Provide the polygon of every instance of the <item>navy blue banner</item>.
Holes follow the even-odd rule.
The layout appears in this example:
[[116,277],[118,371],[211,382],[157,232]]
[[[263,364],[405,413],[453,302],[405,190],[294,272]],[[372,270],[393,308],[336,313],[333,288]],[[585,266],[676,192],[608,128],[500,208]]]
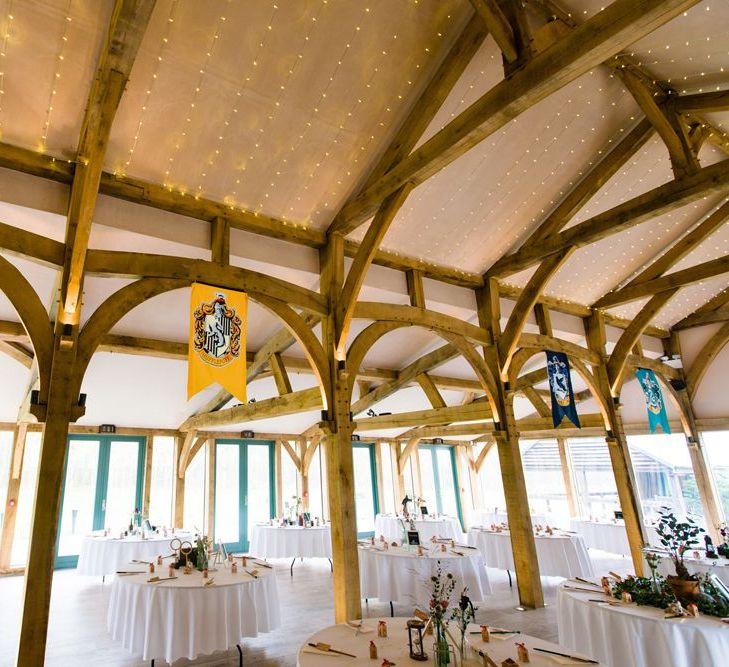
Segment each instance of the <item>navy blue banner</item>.
[[581,428],[577,412],[571,380],[569,362],[566,354],[560,352],[546,351],[548,376],[551,398],[553,424],[555,428],[559,426],[565,416],[577,427]]

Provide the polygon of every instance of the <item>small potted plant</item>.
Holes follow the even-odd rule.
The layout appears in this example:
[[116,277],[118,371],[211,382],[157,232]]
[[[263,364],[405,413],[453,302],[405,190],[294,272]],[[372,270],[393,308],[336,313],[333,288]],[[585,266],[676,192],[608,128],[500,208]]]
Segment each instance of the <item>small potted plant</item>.
[[676,575],[667,575],[667,580],[671,588],[678,599],[692,599],[699,593],[699,580],[697,576],[690,574],[684,560],[684,554],[699,544],[698,535],[704,531],[689,517],[684,522],[680,522],[669,508],[663,506],[659,511],[659,519],[656,528],[662,546],[667,550],[674,565]]
[[717,551],[718,555],[725,558],[729,558],[729,527],[725,524],[721,524],[719,527],[719,532],[722,538],[722,542],[717,545]]

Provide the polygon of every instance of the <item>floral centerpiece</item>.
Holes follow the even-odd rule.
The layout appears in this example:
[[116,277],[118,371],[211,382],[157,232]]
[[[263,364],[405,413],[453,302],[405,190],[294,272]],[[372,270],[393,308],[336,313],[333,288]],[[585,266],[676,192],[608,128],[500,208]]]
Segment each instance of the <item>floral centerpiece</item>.
[[717,552],[721,557],[729,558],[729,527],[725,524],[721,524],[718,528],[723,542],[717,545]]
[[460,595],[458,607],[454,608],[451,614],[451,620],[455,622],[460,632],[460,638],[459,649],[461,664],[465,658],[466,648],[465,637],[469,623],[475,622],[475,609],[470,599],[467,595],[467,588],[464,588]]
[[673,588],[677,598],[695,595],[698,591],[698,577],[689,573],[688,569],[684,561],[684,554],[699,544],[698,535],[704,531],[689,517],[683,522],[679,521],[669,508],[664,507],[659,510],[659,519],[655,529],[659,536],[661,545],[666,549],[674,565],[676,576],[670,575],[667,578],[669,585]]
[[431,598],[429,604],[430,619],[433,624],[435,637],[434,652],[436,667],[442,667],[451,663],[451,648],[448,642],[446,633],[447,617],[447,611],[455,586],[455,581],[452,573],[443,574],[440,560],[437,560],[436,574],[431,577]]

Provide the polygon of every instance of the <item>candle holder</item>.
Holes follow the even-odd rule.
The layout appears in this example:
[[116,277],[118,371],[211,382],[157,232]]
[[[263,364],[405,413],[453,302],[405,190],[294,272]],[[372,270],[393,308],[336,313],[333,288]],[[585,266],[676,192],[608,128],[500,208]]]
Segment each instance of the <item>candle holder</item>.
[[427,661],[429,657],[425,654],[423,639],[425,624],[420,619],[412,619],[407,621],[407,625],[409,648],[409,656],[412,660],[419,661]]

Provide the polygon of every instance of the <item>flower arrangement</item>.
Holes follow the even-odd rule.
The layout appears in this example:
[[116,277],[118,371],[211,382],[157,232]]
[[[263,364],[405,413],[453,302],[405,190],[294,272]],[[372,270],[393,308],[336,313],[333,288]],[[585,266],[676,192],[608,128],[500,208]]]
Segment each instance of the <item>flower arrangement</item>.
[[443,574],[440,560],[437,560],[436,574],[431,577],[431,596],[429,604],[429,611],[435,634],[435,657],[437,666],[447,665],[450,661],[450,648],[446,636],[447,612],[456,582],[451,572]]
[[475,609],[470,599],[467,595],[467,588],[464,588],[460,595],[458,607],[454,608],[451,614],[451,620],[455,622],[460,632],[460,639],[459,650],[462,662],[464,658],[466,649],[465,637],[469,623],[475,622]]
[[729,527],[725,524],[721,524],[717,527],[722,538],[722,543],[717,545],[717,551],[718,555],[729,559]]

